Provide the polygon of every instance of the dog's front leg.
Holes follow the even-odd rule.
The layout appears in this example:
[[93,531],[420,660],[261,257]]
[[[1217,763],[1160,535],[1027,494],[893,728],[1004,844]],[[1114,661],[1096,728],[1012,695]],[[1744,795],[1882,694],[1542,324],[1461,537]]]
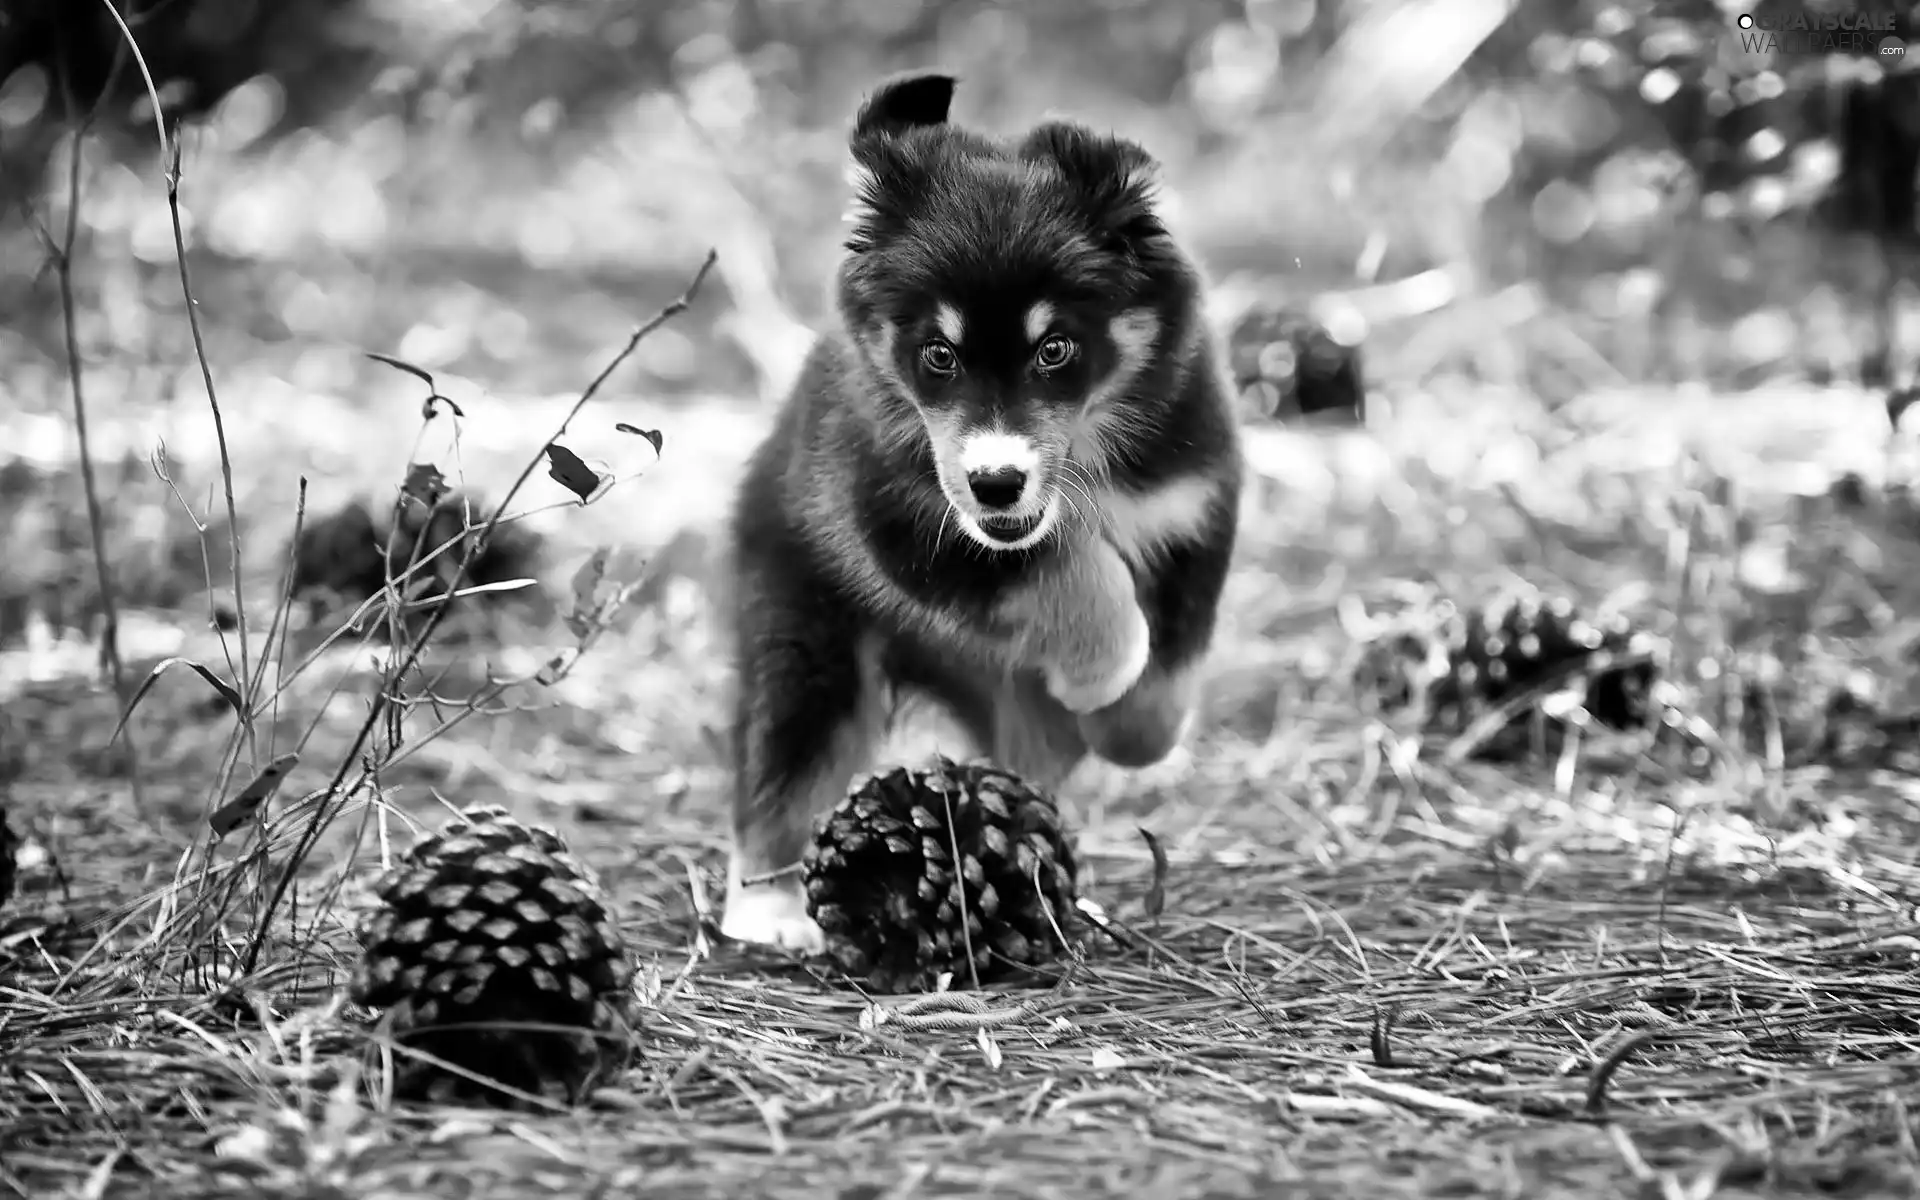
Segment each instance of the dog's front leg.
[[[1137,598],[1133,574],[1112,544],[1090,532],[1064,544],[1002,601],[996,617],[1003,626],[1015,630],[1010,658],[1014,670],[1036,670],[1044,681],[1046,694],[1071,713],[1088,713],[1114,704],[1132,688],[1150,661],[1151,629]],[[1019,707],[1031,706],[1016,697],[1008,696]]]
[[1170,545],[1141,577],[1137,595],[1149,632],[1152,653],[1134,684],[1115,701],[1078,716],[1079,730],[1093,753],[1117,765],[1134,769],[1164,760],[1185,738],[1197,711],[1204,660],[1212,643],[1220,600],[1231,561],[1238,515],[1229,493],[1200,537]]

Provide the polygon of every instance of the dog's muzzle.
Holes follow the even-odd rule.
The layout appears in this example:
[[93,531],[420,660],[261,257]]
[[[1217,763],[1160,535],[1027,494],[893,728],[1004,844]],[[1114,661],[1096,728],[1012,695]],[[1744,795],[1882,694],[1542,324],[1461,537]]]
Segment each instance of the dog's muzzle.
[[1012,546],[1032,537],[1049,519],[1049,511],[1043,510],[1040,514],[1027,518],[983,515],[976,520],[981,530],[989,539]]

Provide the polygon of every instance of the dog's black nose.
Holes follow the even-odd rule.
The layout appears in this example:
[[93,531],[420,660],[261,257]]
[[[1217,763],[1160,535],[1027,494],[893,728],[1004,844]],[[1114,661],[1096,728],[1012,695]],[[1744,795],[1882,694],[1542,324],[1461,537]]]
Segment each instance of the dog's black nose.
[[971,493],[984,508],[996,510],[1008,508],[1016,504],[1021,497],[1025,487],[1027,476],[1025,472],[1015,467],[1002,467],[993,469],[969,472],[968,482]]

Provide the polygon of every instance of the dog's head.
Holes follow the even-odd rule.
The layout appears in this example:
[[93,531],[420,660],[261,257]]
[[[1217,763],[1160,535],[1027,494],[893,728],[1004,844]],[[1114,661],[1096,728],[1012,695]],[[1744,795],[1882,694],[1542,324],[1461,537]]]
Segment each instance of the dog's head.
[[994,139],[947,123],[955,79],[938,73],[900,77],[881,86],[858,111],[851,139],[852,230],[837,281],[840,312],[881,397],[880,427],[895,441],[929,445],[940,488],[960,529],[975,543],[993,550],[1019,550],[1038,544],[1057,528],[1064,512],[1083,512],[1103,467],[1100,430],[1128,425],[1128,392],[1167,333],[1167,312],[1192,308],[1193,274],[1154,210],[1152,158],[1137,144],[1066,122],[1047,122],[1014,139]]

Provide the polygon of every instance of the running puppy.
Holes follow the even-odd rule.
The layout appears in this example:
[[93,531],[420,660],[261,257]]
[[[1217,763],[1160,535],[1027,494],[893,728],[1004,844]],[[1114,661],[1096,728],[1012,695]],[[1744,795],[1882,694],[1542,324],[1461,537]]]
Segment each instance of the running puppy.
[[996,762],[1053,788],[1090,752],[1127,767],[1160,761],[1185,736],[1234,541],[1243,468],[1217,341],[1202,319],[1202,278],[1154,212],[1151,157],[1137,144],[1059,121],[1001,140],[948,124],[954,78],[926,73],[887,81],[859,109],[852,133],[852,231],[835,281],[839,326],[818,340],[771,433],[752,457],[733,512],[738,685],[733,846],[723,931],[731,937],[811,953],[822,945],[795,877],[742,885],[799,861],[814,821],[868,768],[899,696],[912,691],[942,702]]

